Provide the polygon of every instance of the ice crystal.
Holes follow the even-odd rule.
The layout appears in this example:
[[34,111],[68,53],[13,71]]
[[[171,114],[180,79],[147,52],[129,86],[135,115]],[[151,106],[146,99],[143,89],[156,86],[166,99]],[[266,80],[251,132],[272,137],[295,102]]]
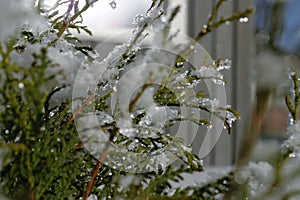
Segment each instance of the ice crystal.
[[135,16],[132,23],[139,26],[143,24],[144,22],[145,17],[144,16],[143,14],[139,14]]
[[226,111],[226,122],[228,123],[229,127],[232,127],[233,121],[234,123],[237,119],[237,118],[232,112]]
[[[194,185],[198,187],[202,187],[209,183],[213,182],[225,176],[232,171],[232,167],[222,167],[221,169],[218,167],[214,168],[211,168],[206,170],[202,172],[195,172],[192,174],[182,174],[183,178],[184,177],[183,181],[177,182],[179,183],[173,182],[171,182],[173,187],[175,188],[179,187],[184,188],[187,186],[192,185]],[[222,183],[225,184],[227,183]]]
[[[35,16],[31,1],[29,0],[23,0],[25,1],[17,0],[12,0],[10,1],[3,1],[1,2],[0,13],[1,13],[0,18],[1,16],[0,26],[6,28],[3,28],[0,34],[0,37],[5,37],[13,35],[16,31],[20,31],[20,28],[27,22],[33,20]],[[17,7],[15,6],[18,5]]]
[[274,170],[272,166],[269,163],[265,162],[253,163],[255,162],[250,162],[249,165],[239,171],[238,170],[235,174],[234,179],[238,184],[243,184],[247,183],[249,192],[249,194],[253,197],[259,196],[261,194],[267,189],[269,188],[271,183],[272,183],[273,177],[271,174],[273,174]]
[[223,70],[227,70],[231,69],[232,62],[230,61],[232,60],[227,59],[223,60],[223,59],[219,61],[217,65],[217,70],[219,71]]
[[288,127],[287,135],[288,133],[288,139],[283,143],[283,147],[282,152],[284,155],[288,153],[289,154],[288,156],[293,158],[294,157],[300,157],[300,122],[298,122]]
[[96,195],[92,194],[88,197],[88,199],[86,200],[98,200],[98,197]]

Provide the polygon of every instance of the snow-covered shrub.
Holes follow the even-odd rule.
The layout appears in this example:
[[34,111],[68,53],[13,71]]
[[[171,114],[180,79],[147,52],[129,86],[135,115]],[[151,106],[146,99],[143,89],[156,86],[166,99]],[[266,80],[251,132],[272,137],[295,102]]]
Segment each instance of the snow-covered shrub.
[[[191,115],[184,115],[180,112],[182,107],[192,108],[212,115],[230,132],[232,123],[238,118],[238,114],[221,99],[211,97],[209,93],[197,90],[197,86],[208,80],[214,85],[225,85],[221,71],[230,68],[230,61],[221,59],[215,61],[203,60],[201,66],[193,66],[189,58],[195,53],[197,42],[210,32],[226,22],[243,19],[251,13],[251,9],[235,13],[231,16],[218,18],[217,13],[224,0],[219,0],[208,20],[194,40],[184,43],[176,43],[177,32],[170,31],[173,19],[180,10],[179,6],[163,10],[164,0],[153,0],[148,12],[133,19],[136,26],[129,41],[115,47],[105,59],[101,59],[97,50],[83,44],[79,39],[72,35],[71,30],[90,32],[82,23],[82,13],[87,11],[98,0],[87,0],[81,7],[78,0],[57,1],[53,7],[46,7],[43,0],[28,1],[13,0],[1,2],[1,26],[3,30],[0,35],[0,141],[2,160],[0,181],[2,194],[11,199],[88,199],[189,199],[211,199],[231,191],[235,175],[233,170],[228,170],[228,174],[213,176],[200,185],[172,188],[172,182],[178,182],[184,178],[183,173],[194,173],[203,171],[202,161],[180,138],[168,133],[168,128],[181,121],[189,121],[198,125],[205,125],[210,127],[216,124],[210,119],[201,119]],[[142,40],[150,34],[154,34],[153,48],[142,48]],[[261,175],[253,172],[246,180],[252,181]],[[180,160],[180,166],[174,166],[169,163],[175,158]],[[58,13],[59,6],[67,6],[65,13]],[[254,165],[247,170],[260,169],[260,165]],[[251,188],[258,186],[251,184]]]

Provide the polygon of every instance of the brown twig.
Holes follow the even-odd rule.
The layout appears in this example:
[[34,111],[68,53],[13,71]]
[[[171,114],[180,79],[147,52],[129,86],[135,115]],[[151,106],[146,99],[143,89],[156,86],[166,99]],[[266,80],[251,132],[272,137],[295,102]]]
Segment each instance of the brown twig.
[[101,166],[107,155],[109,150],[111,140],[110,142],[109,140],[106,144],[105,148],[101,154],[97,163],[92,173],[92,176],[88,184],[87,188],[83,197],[83,200],[87,200],[91,192],[93,185],[98,173]]
[[83,109],[95,96],[96,95],[90,95],[83,103],[73,114],[72,116],[69,120],[69,122],[72,122],[76,117]]
[[135,97],[131,102],[129,106],[129,112],[132,112],[136,104],[143,94],[147,88],[153,85],[153,83],[146,83],[148,84],[144,84],[140,91],[138,93]]
[[110,131],[110,134],[109,141],[107,141],[104,149],[100,156],[98,161],[93,171],[92,176],[88,184],[87,188],[83,197],[83,200],[87,200],[87,199],[90,194],[92,190],[93,185],[99,171],[100,167],[101,167],[103,162],[106,158],[110,147],[110,145],[114,138],[117,134],[119,130],[118,128],[114,127],[114,129]]

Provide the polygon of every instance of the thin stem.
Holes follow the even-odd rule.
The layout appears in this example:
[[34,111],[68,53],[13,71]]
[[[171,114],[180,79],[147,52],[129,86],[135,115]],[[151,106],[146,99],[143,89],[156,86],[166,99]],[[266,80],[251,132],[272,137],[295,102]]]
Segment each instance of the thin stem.
[[92,176],[88,184],[87,188],[83,197],[83,200],[87,200],[91,192],[93,185],[98,173],[101,166],[107,155],[109,150],[111,140],[110,142],[109,140],[106,144],[104,151],[102,152],[96,165],[92,173]]
[[90,95],[83,103],[73,114],[71,118],[70,117],[69,122],[72,122],[76,117],[84,108],[87,104],[88,106],[88,103],[96,96],[94,95]]
[[296,68],[295,71],[293,78],[294,85],[295,97],[294,102],[295,100],[295,108],[294,115],[294,119],[296,122],[299,118],[299,105],[300,101],[299,86],[298,73]]
[[233,16],[227,17],[221,17],[221,19],[214,23],[210,25],[211,24],[207,24],[207,27],[203,28],[198,34],[195,38],[194,40],[198,42],[199,41],[206,35],[212,31],[216,29],[223,24],[227,22],[230,22],[238,20],[243,17],[246,17],[250,15],[253,11],[252,9],[247,9],[241,12],[237,12],[232,15]]
[[68,28],[70,23],[74,21],[76,19],[92,5],[99,0],[90,0],[92,1],[86,0],[86,3],[82,9],[76,13],[66,22],[64,24],[60,29],[58,33],[57,34],[57,38],[51,43],[56,43],[61,37],[66,29]]
[[289,95],[288,94],[285,98],[285,101],[289,111],[291,114],[294,121],[295,122],[299,120],[299,111],[300,99],[299,86],[298,73],[296,69],[294,69],[294,73],[291,78],[293,79],[294,89],[294,106],[291,100],[291,96]]
[[149,84],[144,84],[140,91],[138,93],[135,97],[131,102],[129,106],[129,112],[131,113],[133,110],[136,104],[143,94],[147,88],[153,85],[153,83],[147,83]]
[[209,25],[211,25],[217,16],[217,14],[222,4],[225,0],[219,0],[216,5],[213,9],[211,14],[206,24]]
[[106,158],[109,151],[110,145],[114,138],[117,134],[119,130],[120,129],[116,128],[110,133],[109,141],[107,141],[104,149],[100,156],[98,161],[93,171],[92,176],[88,184],[87,188],[83,197],[83,200],[87,200],[87,199],[90,194],[95,180],[99,171],[100,167],[101,167],[103,162]]
[[238,20],[241,18],[249,16],[253,11],[253,9],[247,9],[241,12],[237,12],[232,15],[233,16],[225,17],[221,17],[218,21],[214,22],[215,19],[217,15],[218,10],[219,10],[221,5],[224,0],[220,0],[214,8],[212,12],[211,16],[201,30],[190,44],[188,44],[186,50],[185,48],[182,52],[181,51],[177,57],[176,62],[177,63],[183,60],[189,55],[192,50],[189,46],[194,45],[198,42],[205,36],[209,33],[221,26],[223,24],[227,22],[230,22]]

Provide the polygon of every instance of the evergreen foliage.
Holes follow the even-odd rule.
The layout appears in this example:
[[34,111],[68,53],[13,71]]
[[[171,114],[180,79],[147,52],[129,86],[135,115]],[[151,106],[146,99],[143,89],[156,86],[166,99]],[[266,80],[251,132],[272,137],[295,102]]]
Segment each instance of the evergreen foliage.
[[[294,139],[298,129],[299,86],[297,72],[293,73],[292,78],[294,83],[295,97],[293,103],[290,96],[286,97],[287,106],[295,122],[289,130],[290,136],[283,146],[283,154],[278,155],[278,163],[272,166],[267,163],[250,163],[240,168],[233,168],[221,174],[211,173],[212,179],[200,186],[192,185],[174,188],[174,183],[184,180],[186,174],[205,173],[202,160],[185,145],[183,140],[167,133],[167,129],[181,121],[189,121],[198,125],[212,126],[210,119],[195,119],[189,116],[183,117],[178,115],[165,121],[160,128],[143,125],[149,113],[147,109],[139,109],[139,102],[152,88],[150,97],[157,106],[167,108],[171,111],[177,111],[180,106],[195,108],[223,120],[225,128],[230,132],[233,121],[239,117],[237,112],[228,106],[220,107],[210,105],[216,103],[204,90],[189,94],[189,89],[197,87],[203,80],[210,80],[216,84],[225,84],[223,77],[213,73],[227,69],[230,64],[228,60],[220,59],[202,66],[201,70],[188,66],[188,57],[194,53],[191,48],[182,48],[176,56],[171,57],[171,63],[167,63],[169,76],[164,76],[160,85],[146,84],[137,91],[128,106],[130,126],[152,134],[148,137],[132,137],[122,132],[117,122],[120,113],[124,111],[121,104],[116,106],[118,112],[111,114],[112,109],[108,102],[115,92],[115,85],[124,71],[129,70],[132,64],[151,58],[156,59],[157,53],[145,52],[140,48],[141,42],[147,35],[149,30],[159,23],[162,43],[171,44],[176,35],[168,30],[181,7],[162,10],[163,0],[153,0],[143,20],[136,19],[137,26],[129,42],[116,48],[108,57],[110,74],[99,81],[97,87],[98,95],[92,95],[87,90],[85,98],[78,98],[79,105],[73,113],[71,107],[72,100],[69,94],[63,96],[64,92],[72,89],[74,79],[70,79],[70,71],[79,69],[75,66],[78,58],[88,69],[93,69],[93,64],[101,64],[94,49],[83,44],[70,30],[92,34],[83,24],[82,13],[86,12],[97,0],[86,0],[83,6],[79,7],[79,0],[58,1],[54,7],[48,10],[43,7],[41,0],[36,0],[32,6],[36,15],[43,19],[45,29],[37,30],[24,24],[11,36],[0,36],[0,125],[2,164],[0,177],[1,193],[9,199],[86,199],[94,197],[101,199],[213,199],[221,197],[228,198],[255,198],[260,199],[271,198],[281,189],[281,197],[287,199],[300,193],[298,189],[286,190],[284,184],[288,182],[282,174],[293,158],[298,156],[299,144]],[[144,170],[153,164],[150,156],[141,157],[134,170],[122,170],[104,162],[110,156],[115,156],[115,165],[122,157],[124,152],[112,151],[111,144],[123,146],[130,152],[151,155],[168,146],[167,150],[180,160],[180,165],[161,166],[158,170],[150,171]],[[94,110],[101,118],[107,117],[99,127],[88,127],[92,129],[102,130],[109,139],[99,158],[95,158],[83,145],[78,135],[75,124],[76,120],[85,118]],[[218,0],[207,22],[196,37],[195,43],[227,21],[235,21],[250,15],[251,9],[234,13],[227,17],[218,17],[218,12],[225,0]],[[64,62],[54,59],[54,55],[64,55],[71,64],[63,67]],[[68,6],[66,13],[60,14],[56,9],[64,4]],[[285,176],[299,175],[297,169]],[[261,179],[265,173],[271,174],[269,178]],[[181,46],[188,47],[194,45],[189,43]],[[151,80],[152,76],[142,78]],[[25,61],[19,61],[23,57]],[[253,191],[257,192],[254,196]]]

